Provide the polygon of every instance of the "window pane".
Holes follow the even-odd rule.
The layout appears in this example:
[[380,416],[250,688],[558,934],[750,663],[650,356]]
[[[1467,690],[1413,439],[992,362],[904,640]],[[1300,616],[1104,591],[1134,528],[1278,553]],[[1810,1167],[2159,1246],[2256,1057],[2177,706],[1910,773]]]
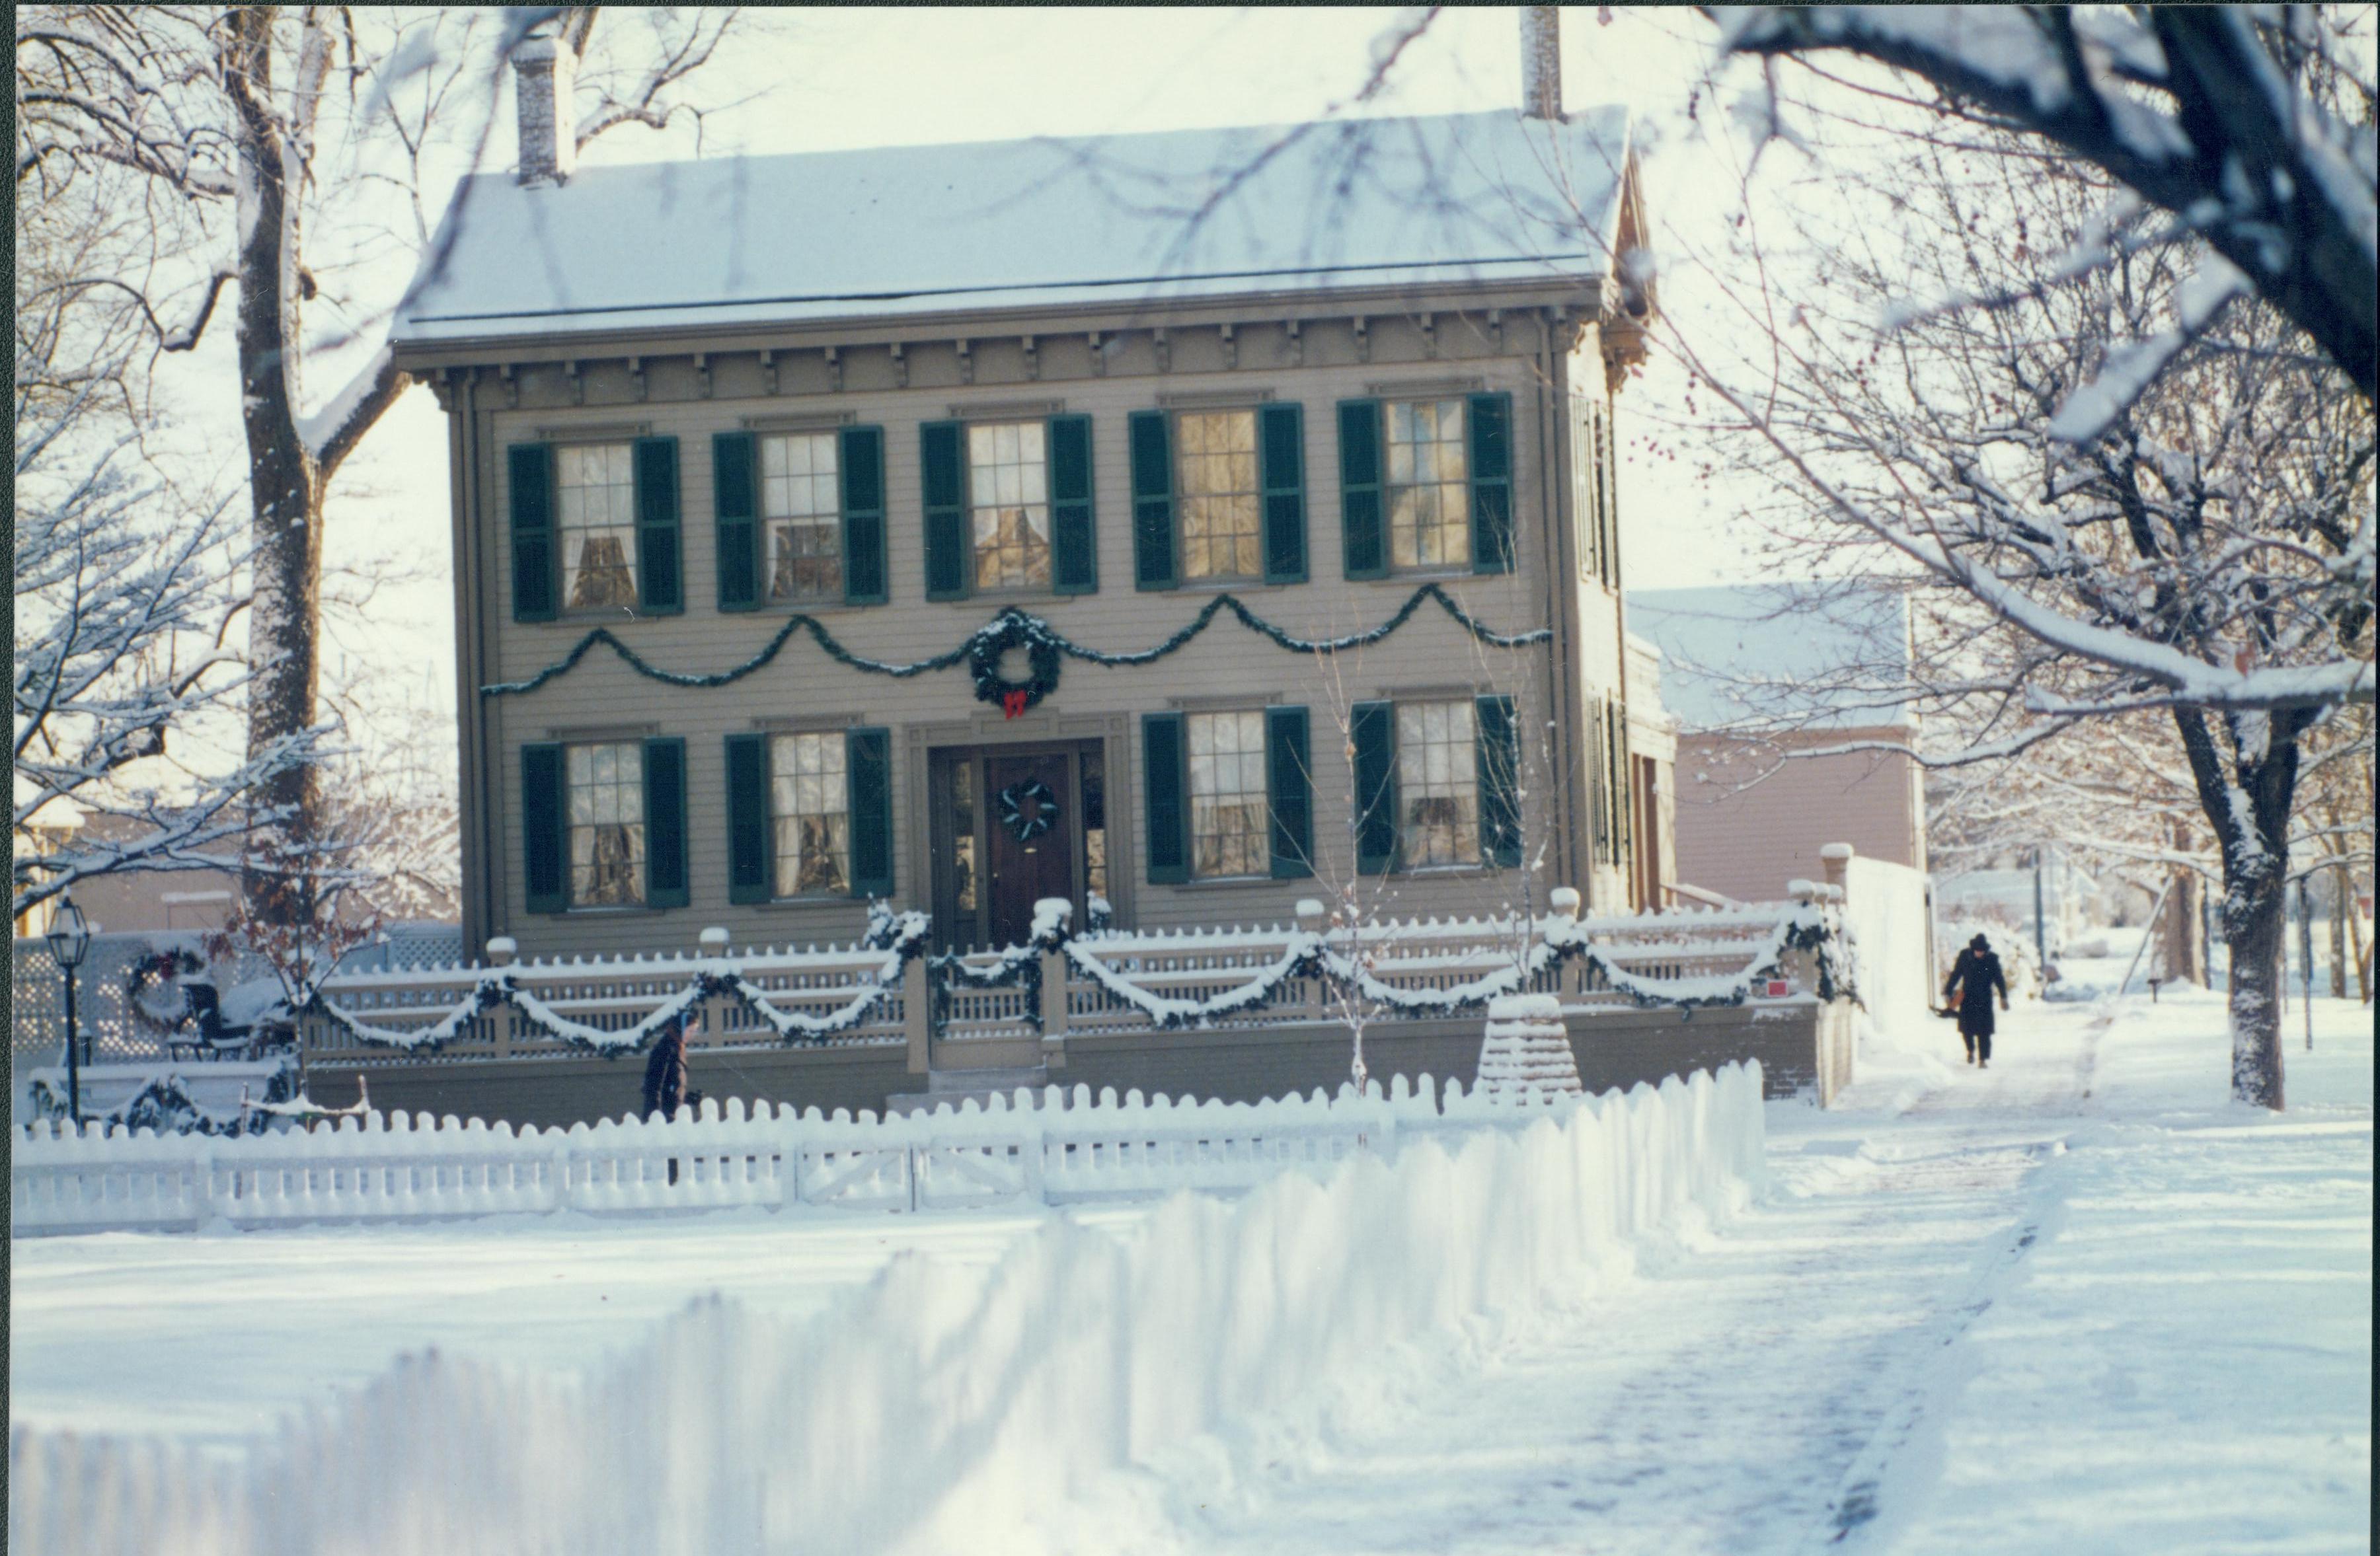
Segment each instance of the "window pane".
[[1264,874],[1270,866],[1269,805],[1264,760],[1264,717],[1260,711],[1190,715],[1193,869],[1198,876]]
[[1414,865],[1474,863],[1480,860],[1474,708],[1469,701],[1400,705],[1397,709],[1398,763],[1402,808],[1400,843],[1404,858]]
[[977,588],[1046,586],[1050,580],[1044,428],[1040,423],[978,424],[969,428],[971,525]]
[[557,452],[558,504],[565,604],[571,609],[633,609],[638,599],[635,572],[634,497],[630,444],[567,445]]
[[1246,578],[1258,573],[1261,506],[1254,454],[1256,413],[1252,410],[1176,415],[1181,565],[1184,576],[1194,578]]
[[1471,551],[1463,401],[1451,399],[1389,406],[1388,497],[1390,528],[1390,561],[1393,567],[1429,569],[1469,566]]
[[844,738],[841,732],[780,734],[771,740],[771,802],[777,857],[774,893],[780,897],[848,891],[848,795],[843,778]]
[[634,742],[572,745],[565,749],[565,778],[571,903],[575,906],[631,906],[643,900],[645,840],[642,810],[641,746]]

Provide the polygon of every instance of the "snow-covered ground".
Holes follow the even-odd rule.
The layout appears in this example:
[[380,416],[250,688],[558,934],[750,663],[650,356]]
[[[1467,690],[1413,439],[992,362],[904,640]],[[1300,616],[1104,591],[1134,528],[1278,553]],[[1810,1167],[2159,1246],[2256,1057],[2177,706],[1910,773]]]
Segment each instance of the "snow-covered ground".
[[[1399,1357],[1301,1417],[1240,1420],[1070,1490],[1021,1489],[969,1540],[982,1551],[1773,1551],[1829,1543],[1875,1551],[2369,1550],[2373,1042],[2368,1013],[2350,1002],[2317,1001],[2314,1050],[2289,1053],[2290,1111],[2276,1117],[2228,1105],[2221,1001],[2171,989],[2158,1004],[2019,1006],[1987,1072],[1966,1067],[1948,1022],[1867,1043],[1859,1085],[1837,1110],[1769,1104],[1770,1195],[1715,1227],[1691,1217],[1604,1271],[1590,1296],[1475,1334],[1475,1343]],[[712,1289],[757,1310],[799,1318],[874,1273],[900,1248],[986,1266],[1051,1219],[1041,1212],[881,1218],[748,1216],[639,1224],[532,1220],[444,1229],[36,1239],[15,1244],[11,1375],[15,1423],[235,1442],[426,1345],[553,1372],[585,1369]],[[1099,1212],[1128,1236],[1142,1211]],[[938,1522],[924,1518],[908,1538],[927,1550]]]

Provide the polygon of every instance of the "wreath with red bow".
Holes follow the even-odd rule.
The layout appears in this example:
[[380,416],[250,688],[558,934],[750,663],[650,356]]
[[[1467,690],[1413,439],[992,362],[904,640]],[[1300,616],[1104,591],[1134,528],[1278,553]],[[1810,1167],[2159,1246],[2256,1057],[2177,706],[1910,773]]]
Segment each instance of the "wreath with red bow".
[[[1004,612],[970,639],[968,655],[978,699],[1002,707],[1006,718],[1014,718],[1034,706],[1056,689],[1060,675],[1061,654],[1055,643],[1037,629],[1040,623],[1024,614]],[[1001,674],[1001,662],[1012,648],[1025,648],[1029,677],[1022,682],[1010,681]]]

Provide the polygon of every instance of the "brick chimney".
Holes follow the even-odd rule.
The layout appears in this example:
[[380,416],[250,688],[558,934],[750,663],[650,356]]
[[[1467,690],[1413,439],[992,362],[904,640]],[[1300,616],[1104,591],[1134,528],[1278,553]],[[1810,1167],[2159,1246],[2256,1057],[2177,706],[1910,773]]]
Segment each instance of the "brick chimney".
[[1560,122],[1562,118],[1562,94],[1559,49],[1559,9],[1551,6],[1530,6],[1520,8],[1522,59],[1524,76],[1522,111],[1523,116]]
[[514,51],[513,62],[516,74],[518,147],[517,182],[526,186],[565,183],[576,168],[575,123],[571,110],[575,85],[576,54],[553,35],[551,26],[540,26]]

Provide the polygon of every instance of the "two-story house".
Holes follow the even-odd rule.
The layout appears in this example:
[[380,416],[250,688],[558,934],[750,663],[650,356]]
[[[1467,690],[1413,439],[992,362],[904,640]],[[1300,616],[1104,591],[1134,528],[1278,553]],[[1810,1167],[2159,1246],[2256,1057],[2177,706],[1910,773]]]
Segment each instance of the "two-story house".
[[523,167],[467,183],[395,330],[398,364],[432,386],[450,418],[467,945],[507,934],[530,954],[686,947],[714,923],[742,945],[850,939],[872,898],[931,911],[944,944],[1011,944],[1047,896],[1137,925],[1272,922],[1351,878],[1396,914],[1487,911],[1573,884],[1602,908],[1636,898],[1610,413],[1651,299],[1615,277],[1642,227],[1624,114],[1606,109],[1549,120],[1503,112],[1305,127],[703,160],[574,171],[550,127],[569,122],[567,70],[532,50],[521,61]]

